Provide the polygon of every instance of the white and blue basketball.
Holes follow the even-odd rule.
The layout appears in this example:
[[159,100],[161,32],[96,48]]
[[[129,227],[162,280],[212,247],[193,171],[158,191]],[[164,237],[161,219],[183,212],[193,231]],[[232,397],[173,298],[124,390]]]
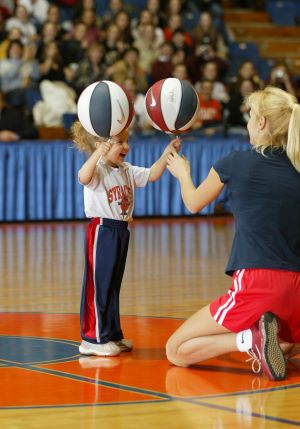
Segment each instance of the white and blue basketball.
[[189,82],[175,78],[167,78],[159,81],[152,85],[146,93],[145,102],[145,109],[149,120],[153,127],[161,131],[168,133],[176,134],[181,132],[185,132],[189,130],[196,119],[199,107],[198,95],[193,87]]
[[94,136],[107,138],[115,136],[119,134],[129,126],[132,120],[134,113],[133,103],[129,95],[124,88],[114,82],[103,80],[91,84],[83,90],[79,97],[77,104],[77,112],[78,118],[85,130]]

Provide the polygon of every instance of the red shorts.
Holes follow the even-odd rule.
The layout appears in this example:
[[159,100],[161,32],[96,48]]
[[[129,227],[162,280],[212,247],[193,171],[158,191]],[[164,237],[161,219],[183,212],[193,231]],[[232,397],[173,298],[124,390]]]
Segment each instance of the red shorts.
[[249,328],[260,318],[263,313],[270,311],[277,316],[279,322],[280,330],[279,335],[282,340],[295,343],[300,341],[300,272],[295,272],[283,270],[263,269],[242,269],[235,272],[232,279],[232,285],[228,292],[214,301],[210,305],[210,311],[212,316],[219,324],[236,333]]

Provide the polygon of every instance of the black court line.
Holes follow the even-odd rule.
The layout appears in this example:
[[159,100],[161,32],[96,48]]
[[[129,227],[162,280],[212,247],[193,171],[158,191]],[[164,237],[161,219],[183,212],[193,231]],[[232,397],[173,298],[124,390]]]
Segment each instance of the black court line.
[[[143,401],[116,402],[93,404],[85,404],[45,406],[5,407],[0,407],[0,409],[5,409],[58,408],[84,406],[94,406],[123,405],[137,403],[137,404],[146,403],[176,401],[184,402],[192,404],[221,410],[255,417],[283,423],[290,425],[300,426],[300,422],[256,413],[240,413],[234,408],[221,406],[204,402],[203,399],[225,398],[227,397],[249,395],[263,393],[273,391],[287,390],[300,387],[300,383],[269,388],[220,394],[215,395],[197,396],[186,398],[179,397],[175,395],[166,394],[152,390],[144,389],[110,382],[101,380],[97,380],[86,377],[54,370],[50,370],[46,368],[32,366],[35,365],[46,365],[54,363],[73,361],[77,359],[80,355],[77,354],[66,358],[57,359],[49,361],[33,362],[26,364],[21,364],[17,362],[5,360],[0,358],[0,368],[7,367],[16,367],[28,370],[35,371],[64,378],[68,378],[77,381],[100,385],[115,389],[127,391],[132,393],[148,395],[161,399]],[[21,338],[35,339],[46,341],[60,342],[78,347],[80,343],[73,340],[32,336],[10,335],[0,335],[0,337]],[[175,317],[151,316],[129,315],[124,315],[124,317],[135,317],[159,319],[168,319],[181,320],[181,318]],[[19,314],[19,312],[4,312],[9,313]],[[65,313],[48,313],[51,314],[67,314]],[[46,314],[41,312],[36,313],[37,314]],[[70,314],[78,314],[76,313],[67,313]]]
[[[207,408],[211,408],[222,411],[229,412],[235,414],[240,414],[244,416],[255,417],[260,419],[283,423],[289,425],[300,426],[300,422],[288,419],[252,412],[238,411],[234,408],[205,402],[197,400],[194,398],[184,398],[149,390],[100,380],[96,380],[91,378],[63,372],[36,367],[29,365],[23,365],[9,361],[10,365],[27,370],[33,371],[70,379],[76,381],[100,385],[111,388],[160,398],[155,400],[130,401],[126,402],[87,404],[74,405],[36,406],[4,407],[0,407],[0,409],[13,409],[58,408],[67,408],[81,406],[101,406],[116,405],[146,404],[170,402],[182,402]],[[238,394],[230,394],[228,395],[224,395],[221,397],[235,396]],[[275,387],[273,390],[277,390]]]
[[7,362],[11,366],[22,369],[56,376],[62,378],[66,378],[75,381],[85,382],[115,389],[122,390],[133,393],[142,394],[157,397],[168,400],[173,399],[170,395],[146,389],[138,388],[102,380],[97,380],[93,378],[87,377],[82,376],[61,371],[58,371],[46,368],[41,367],[37,367],[12,361],[7,361],[1,360],[1,362]]

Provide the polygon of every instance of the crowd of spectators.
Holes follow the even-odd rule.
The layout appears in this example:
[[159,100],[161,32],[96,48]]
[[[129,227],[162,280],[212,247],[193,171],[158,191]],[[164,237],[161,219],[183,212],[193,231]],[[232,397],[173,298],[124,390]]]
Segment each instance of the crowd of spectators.
[[[7,111],[13,114],[17,109],[25,122],[32,121],[32,133],[15,133],[21,137],[37,137],[37,127],[63,125],[64,114],[76,114],[76,101],[82,90],[91,83],[103,79],[112,80],[125,86],[130,93],[134,102],[136,115],[131,127],[132,132],[154,132],[147,120],[143,111],[145,92],[155,81],[172,76],[188,80],[199,93],[200,106],[199,115],[193,129],[211,135],[234,128],[241,132],[245,131],[247,112],[243,104],[246,95],[268,83],[280,86],[291,92],[295,92],[293,81],[285,64],[279,64],[274,67],[267,82],[262,81],[250,59],[241,63],[235,76],[229,76],[230,62],[228,44],[228,36],[222,15],[222,2],[217,0],[142,0],[138,1],[104,0],[0,0],[0,94]],[[0,126],[0,131],[5,131],[5,120]],[[7,128],[11,120],[6,120]]]

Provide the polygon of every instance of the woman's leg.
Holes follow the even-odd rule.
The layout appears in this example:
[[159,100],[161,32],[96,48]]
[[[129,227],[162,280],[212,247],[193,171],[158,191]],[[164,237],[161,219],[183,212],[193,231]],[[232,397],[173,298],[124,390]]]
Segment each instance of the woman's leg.
[[[278,327],[276,317],[271,313],[264,313],[259,320],[248,329],[237,333],[232,333],[222,326],[217,324],[210,313],[209,306],[206,306],[188,319],[170,338],[166,347],[167,357],[170,362],[178,366],[186,367],[193,364],[227,353],[240,350],[247,351],[253,359],[252,365],[252,369],[256,374],[262,369],[265,375],[271,380],[283,380],[286,376],[286,362],[279,344],[277,336]],[[288,352],[288,348],[289,344],[285,343],[280,346]],[[238,338],[239,348],[237,345]]]
[[280,347],[285,356],[288,358],[295,356],[299,354],[300,354],[300,343],[294,343],[280,342]]
[[192,364],[199,362],[227,353],[234,351],[238,351],[236,344],[236,335],[217,323],[210,314],[209,306],[206,306],[194,314],[181,325],[172,335],[167,342],[166,349],[167,357],[170,362],[178,366],[186,367]]

